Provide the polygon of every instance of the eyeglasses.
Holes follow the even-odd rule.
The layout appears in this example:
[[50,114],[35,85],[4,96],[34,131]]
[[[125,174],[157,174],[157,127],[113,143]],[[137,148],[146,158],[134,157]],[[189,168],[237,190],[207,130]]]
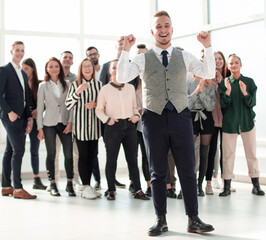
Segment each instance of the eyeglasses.
[[85,69],[86,68],[92,68],[94,66],[90,65],[84,65],[81,67]]
[[93,53],[86,56],[88,57],[97,56],[98,55],[97,51],[96,53]]

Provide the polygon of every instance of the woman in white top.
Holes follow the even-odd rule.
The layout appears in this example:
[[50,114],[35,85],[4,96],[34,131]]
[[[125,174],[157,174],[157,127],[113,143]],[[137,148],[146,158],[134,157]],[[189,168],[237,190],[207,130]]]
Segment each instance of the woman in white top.
[[136,103],[136,98],[134,86],[127,84],[119,84],[116,79],[116,69],[118,60],[113,60],[110,65],[111,82],[102,87],[102,88],[99,94],[97,103],[96,112],[97,117],[105,124],[104,137],[107,155],[106,169],[106,175],[108,186],[108,193],[107,200],[115,200],[115,174],[117,166],[117,160],[121,143],[123,146],[131,179],[135,188],[136,192],[134,196],[135,198],[143,200],[149,200],[142,191],[140,183],[139,172],[137,162],[137,139],[135,123],[140,119]]
[[56,135],[58,135],[62,143],[65,160],[65,166],[67,177],[67,183],[66,190],[70,196],[76,196],[74,191],[72,182],[73,176],[73,163],[72,140],[71,132],[72,130],[72,112],[68,111],[65,105],[65,101],[69,84],[69,82],[65,81],[63,69],[60,62],[57,58],[51,57],[45,66],[45,74],[44,81],[39,85],[37,103],[37,116],[38,136],[39,140],[45,139],[45,143],[47,151],[46,166],[49,179],[51,183],[51,189],[50,194],[53,196],[60,196],[60,195],[55,182],[55,168],[54,164],[56,152]]
[[98,140],[101,136],[101,123],[95,114],[96,102],[98,95],[102,85],[100,81],[95,80],[95,69],[92,61],[86,58],[81,62],[79,66],[77,80],[72,83],[69,89],[66,101],[67,110],[73,109],[73,135],[76,139],[79,154],[78,167],[83,186],[83,191],[81,196],[88,199],[95,199],[101,196],[101,194],[95,191],[90,185],[91,178],[93,167],[93,161],[98,152]]

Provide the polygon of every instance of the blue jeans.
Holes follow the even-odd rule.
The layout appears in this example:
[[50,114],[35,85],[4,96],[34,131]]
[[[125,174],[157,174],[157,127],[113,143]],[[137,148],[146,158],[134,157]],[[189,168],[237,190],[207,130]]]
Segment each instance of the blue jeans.
[[2,165],[2,187],[11,187],[11,169],[13,172],[13,183],[15,189],[19,189],[23,188],[21,181],[21,170],[22,160],[25,150],[25,132],[27,121],[23,116],[12,123],[8,118],[4,117],[2,120],[3,125],[5,128],[7,133],[6,142],[6,148],[3,156]]
[[65,159],[65,167],[67,178],[68,179],[73,179],[73,149],[72,138],[71,133],[66,134],[62,132],[67,127],[61,123],[59,123],[55,126],[43,126],[43,128],[45,139],[45,143],[47,152],[46,165],[48,177],[50,181],[55,180],[55,166],[56,144],[56,135],[58,135],[62,144],[63,148],[63,151]]
[[33,122],[33,127],[31,133],[29,135],[30,141],[30,145],[31,161],[31,165],[33,170],[33,174],[39,174],[39,150],[40,142],[38,138],[37,137],[38,132],[37,127],[36,119],[34,119]]

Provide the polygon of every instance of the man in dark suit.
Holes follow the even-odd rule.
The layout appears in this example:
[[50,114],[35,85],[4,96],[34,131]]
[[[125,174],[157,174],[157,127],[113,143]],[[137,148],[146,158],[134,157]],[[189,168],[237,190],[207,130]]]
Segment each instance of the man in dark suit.
[[[35,199],[37,195],[32,195],[23,189],[21,182],[21,170],[22,160],[25,150],[25,139],[27,134],[31,131],[33,123],[29,106],[29,91],[26,73],[21,70],[20,62],[24,56],[24,45],[22,41],[17,41],[12,44],[11,54],[12,56],[12,61],[7,64],[7,65],[0,67],[0,106],[2,110],[0,117],[7,133],[6,142],[6,147],[3,158],[2,165],[2,195],[5,196],[12,195],[16,198],[25,199]],[[13,173],[13,179],[14,189],[11,184],[11,170]]]

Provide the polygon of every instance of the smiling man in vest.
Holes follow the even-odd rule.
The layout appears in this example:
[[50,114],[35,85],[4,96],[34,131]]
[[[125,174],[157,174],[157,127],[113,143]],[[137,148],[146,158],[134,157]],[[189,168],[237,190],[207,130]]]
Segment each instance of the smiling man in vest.
[[168,154],[169,148],[171,149],[177,168],[184,200],[186,213],[188,216],[187,232],[200,233],[209,232],[214,230],[213,225],[203,223],[198,216],[198,206],[196,176],[194,172],[195,166],[195,161],[193,131],[191,116],[188,106],[187,98],[186,77],[187,72],[191,72],[196,75],[208,79],[212,79],[215,75],[215,62],[211,46],[210,37],[207,32],[200,32],[197,36],[198,41],[205,47],[205,59],[204,64],[191,54],[185,51],[181,51],[175,48],[171,44],[173,29],[171,19],[167,12],[161,11],[155,14],[153,18],[153,24],[151,32],[155,39],[155,44],[154,48],[145,53],[137,55],[131,62],[128,61],[129,57],[129,52],[136,40],[134,36],[130,35],[125,37],[124,46],[118,65],[118,75],[117,77],[119,82],[128,82],[139,74],[142,80],[143,106],[142,122],[143,126],[143,135],[150,167],[152,193],[156,216],[155,224],[148,231],[148,235],[152,236],[156,236],[168,230],[166,219],[166,201],[167,195],[166,184],[168,164]]

